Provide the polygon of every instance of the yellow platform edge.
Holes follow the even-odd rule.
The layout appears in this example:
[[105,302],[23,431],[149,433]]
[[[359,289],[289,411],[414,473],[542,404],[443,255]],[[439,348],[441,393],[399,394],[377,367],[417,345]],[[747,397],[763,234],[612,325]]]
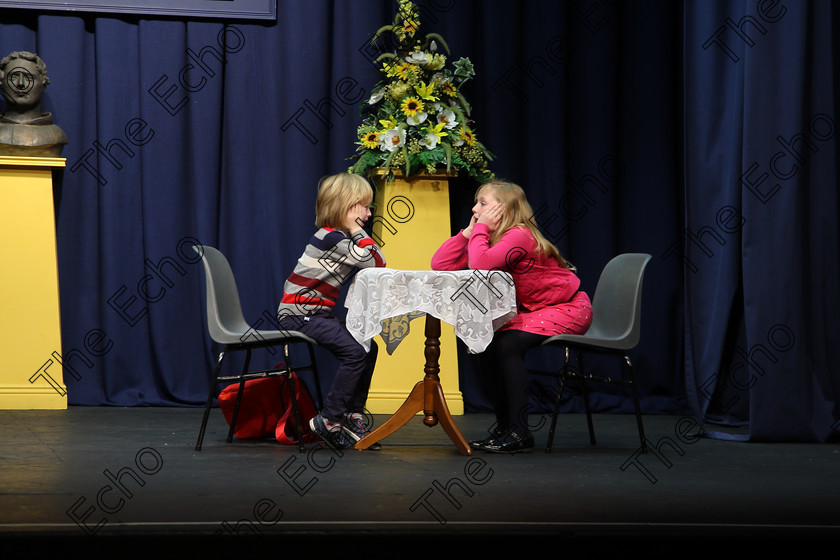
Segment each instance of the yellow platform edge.
[[67,408],[66,386],[61,388],[65,395],[60,395],[56,389],[49,386],[45,387],[33,386],[7,386],[0,387],[0,410],[39,410],[43,409],[62,410]]
[[18,156],[0,156],[0,165],[2,165],[36,167],[66,167],[66,158],[42,157]]

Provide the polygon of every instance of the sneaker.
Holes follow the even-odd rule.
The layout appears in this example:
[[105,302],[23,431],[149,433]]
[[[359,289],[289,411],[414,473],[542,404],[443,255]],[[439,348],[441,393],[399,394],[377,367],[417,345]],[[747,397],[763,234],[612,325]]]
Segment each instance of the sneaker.
[[340,424],[330,422],[322,416],[318,414],[309,421],[310,429],[330,446],[338,450],[343,449],[352,445],[351,441],[345,434]]
[[[345,433],[351,438],[356,441],[358,441],[370,434],[371,431],[364,415],[359,412],[345,414],[343,419],[342,426]],[[381,449],[381,445],[377,442],[368,447],[367,449],[376,450]]]

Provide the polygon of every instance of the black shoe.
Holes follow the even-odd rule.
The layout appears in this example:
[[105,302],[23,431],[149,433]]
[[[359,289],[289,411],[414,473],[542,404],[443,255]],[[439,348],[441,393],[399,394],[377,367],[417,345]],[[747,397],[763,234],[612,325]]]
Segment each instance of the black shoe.
[[498,444],[498,438],[504,433],[497,430],[493,430],[488,437],[482,440],[474,440],[469,442],[469,446],[473,449],[482,450],[485,446],[493,444]]
[[514,431],[510,431],[496,439],[491,441],[479,448],[480,450],[493,453],[511,453],[526,452],[533,448],[535,444],[533,435],[529,432],[521,436]]

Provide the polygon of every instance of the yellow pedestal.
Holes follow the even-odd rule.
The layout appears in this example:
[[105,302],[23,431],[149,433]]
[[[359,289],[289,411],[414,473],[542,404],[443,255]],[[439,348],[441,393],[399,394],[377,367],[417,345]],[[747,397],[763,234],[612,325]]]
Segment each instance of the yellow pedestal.
[[[431,257],[444,241],[451,236],[449,193],[449,181],[455,174],[440,173],[433,175],[425,174],[407,179],[398,174],[392,182],[386,182],[382,176],[374,176],[377,184],[376,207],[372,228],[373,237],[380,244],[389,268],[405,270],[430,270]],[[367,402],[368,411],[375,414],[393,414],[403,403],[417,382],[423,379],[425,360],[424,318],[410,322],[410,332],[392,355],[388,355],[383,340],[378,340],[379,354]],[[464,410],[463,399],[459,386],[456,338],[450,325],[442,323],[440,355],[440,381],[451,415],[462,415]]]
[[0,383],[0,409],[67,409],[67,399],[60,360],[61,348],[60,317],[52,170],[65,165],[65,158],[0,156],[0,261],[2,265],[0,276]]

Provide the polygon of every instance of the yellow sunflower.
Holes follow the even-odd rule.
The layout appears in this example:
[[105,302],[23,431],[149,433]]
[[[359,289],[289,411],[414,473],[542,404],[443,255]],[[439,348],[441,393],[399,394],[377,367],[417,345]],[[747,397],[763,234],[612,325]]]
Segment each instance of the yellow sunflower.
[[417,97],[412,96],[404,99],[401,106],[403,113],[407,116],[414,116],[423,111],[424,107],[423,102]]
[[416,19],[408,19],[403,22],[402,27],[402,32],[407,35],[411,36],[415,34],[419,28],[420,24]]
[[376,148],[378,145],[378,140],[379,134],[375,131],[370,131],[365,133],[360,136],[360,140],[363,146],[367,148]]
[[476,138],[473,132],[467,127],[463,127],[460,131],[459,137],[470,146],[476,146]]
[[415,65],[408,63],[403,63],[396,66],[395,75],[402,79],[409,80],[415,76],[419,73],[419,68]]
[[451,82],[447,81],[440,85],[441,92],[448,96],[453,97],[457,96],[457,90],[455,86]]

